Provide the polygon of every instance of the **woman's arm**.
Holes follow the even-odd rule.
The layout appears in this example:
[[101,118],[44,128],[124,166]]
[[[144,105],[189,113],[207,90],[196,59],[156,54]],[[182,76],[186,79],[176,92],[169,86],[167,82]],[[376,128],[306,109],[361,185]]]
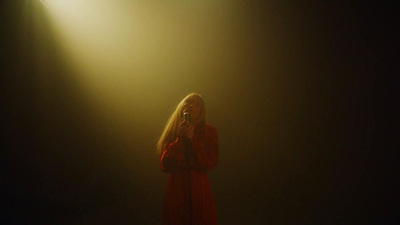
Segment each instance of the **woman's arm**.
[[217,132],[215,128],[211,126],[206,126],[206,135],[205,139],[206,139],[205,143],[198,141],[193,140],[191,143],[192,157],[190,162],[193,169],[200,170],[206,170],[204,171],[210,170],[216,166],[218,159],[218,136]]
[[168,146],[166,147],[168,148],[163,149],[161,156],[160,163],[160,167],[162,171],[167,172],[173,172],[179,170],[181,170],[187,167],[187,165],[185,161],[185,155],[184,157],[185,147],[182,138],[178,138]]

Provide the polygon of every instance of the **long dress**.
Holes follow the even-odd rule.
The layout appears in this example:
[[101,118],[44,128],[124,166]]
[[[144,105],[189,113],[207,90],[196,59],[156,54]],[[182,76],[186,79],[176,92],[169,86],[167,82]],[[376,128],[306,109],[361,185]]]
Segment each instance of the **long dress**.
[[[193,225],[217,225],[217,220],[216,209],[213,195],[208,177],[207,172],[216,166],[218,159],[218,135],[216,129],[208,123],[204,123],[196,126],[194,132],[194,136],[190,141],[189,154],[189,162],[191,169],[191,181],[192,221]],[[189,176],[188,166],[185,157],[185,144],[183,139],[179,137],[162,151],[160,163],[161,170],[170,173],[164,198],[163,205],[163,216],[162,225],[185,225],[190,223]]]

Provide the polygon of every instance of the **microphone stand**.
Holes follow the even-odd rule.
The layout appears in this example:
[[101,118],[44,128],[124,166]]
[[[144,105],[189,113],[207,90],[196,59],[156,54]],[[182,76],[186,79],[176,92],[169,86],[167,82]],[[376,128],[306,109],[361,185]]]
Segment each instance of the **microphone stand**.
[[191,187],[191,169],[189,157],[190,144],[190,140],[189,139],[185,139],[185,154],[186,162],[188,166],[188,178],[189,196],[190,214],[190,225],[192,225],[192,204]]

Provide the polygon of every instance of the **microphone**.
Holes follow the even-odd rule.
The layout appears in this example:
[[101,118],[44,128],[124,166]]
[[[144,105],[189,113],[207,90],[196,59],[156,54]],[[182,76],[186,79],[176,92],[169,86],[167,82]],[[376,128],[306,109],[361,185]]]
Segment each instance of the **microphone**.
[[191,117],[190,113],[186,112],[184,114],[184,120],[189,123],[191,123]]
[[[189,154],[188,152],[190,145],[190,139],[184,138],[184,142],[186,149],[185,154],[188,161]],[[189,112],[184,112],[184,121],[188,123],[191,123],[191,116]]]

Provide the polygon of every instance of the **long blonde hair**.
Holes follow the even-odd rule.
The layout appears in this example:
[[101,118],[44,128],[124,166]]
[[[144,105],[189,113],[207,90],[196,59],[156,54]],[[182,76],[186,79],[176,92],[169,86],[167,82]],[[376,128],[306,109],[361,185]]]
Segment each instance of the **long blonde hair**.
[[205,106],[203,97],[199,94],[195,93],[190,93],[192,94],[187,95],[178,105],[173,113],[168,120],[161,136],[157,144],[157,150],[161,153],[163,149],[164,149],[171,143],[176,140],[176,139],[178,135],[178,129],[181,119],[182,121],[183,116],[183,112],[182,112],[184,104],[187,100],[194,98],[197,98],[201,104],[201,113],[198,120],[198,123],[204,123],[205,121]]

